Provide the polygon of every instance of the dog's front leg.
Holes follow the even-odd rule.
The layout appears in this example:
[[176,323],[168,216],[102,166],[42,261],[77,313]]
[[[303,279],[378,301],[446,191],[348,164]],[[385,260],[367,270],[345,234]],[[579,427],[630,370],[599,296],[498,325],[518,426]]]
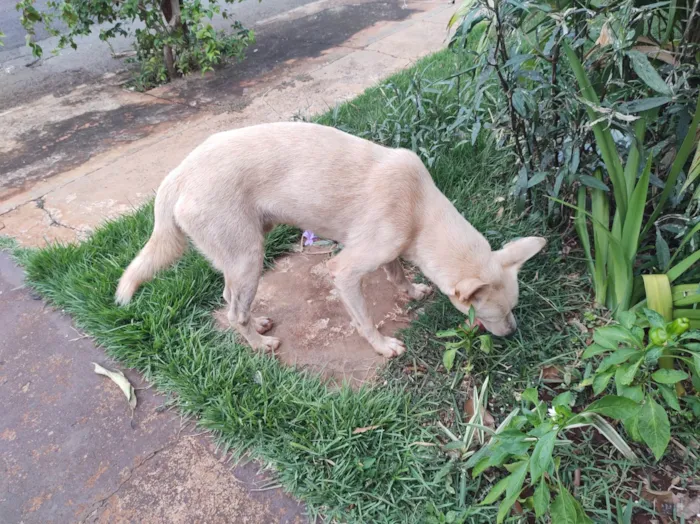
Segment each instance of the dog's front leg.
[[401,341],[395,338],[383,336],[378,330],[373,322],[362,293],[361,286],[362,277],[369,272],[352,265],[351,257],[343,256],[348,254],[344,252],[328,262],[328,266],[339,294],[358,331],[372,346],[378,353],[388,358],[400,355],[405,351],[405,347]]

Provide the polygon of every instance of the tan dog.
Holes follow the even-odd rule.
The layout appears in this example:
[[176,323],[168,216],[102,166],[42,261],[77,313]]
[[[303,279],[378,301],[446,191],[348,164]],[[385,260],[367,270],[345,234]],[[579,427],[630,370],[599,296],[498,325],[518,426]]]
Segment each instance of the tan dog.
[[484,327],[498,336],[513,333],[517,325],[512,312],[518,298],[517,271],[547,244],[543,238],[529,237],[513,241],[494,253],[485,238],[464,219],[437,187],[418,156],[408,150],[387,148],[329,127],[305,123],[271,123],[215,134],[198,147],[162,181],[155,202],[155,227],[149,241],[123,274],[115,296],[119,305],[128,303],[140,284],[180,257],[186,248],[186,235],[225,277],[224,297],[229,306],[228,319],[252,347],[273,350],[279,346],[279,339],[260,335],[273,327],[270,318],[251,318],[250,310],[263,268],[264,236],[276,224],[290,224],[344,244],[342,252],[327,262],[337,289],[357,329],[380,354],[389,357],[401,354],[405,349],[402,341],[381,335],[371,319],[361,291],[361,278],[382,266],[393,283],[413,299],[422,299],[430,293],[430,286],[408,283],[399,260],[400,255],[415,264],[466,315],[471,304]]

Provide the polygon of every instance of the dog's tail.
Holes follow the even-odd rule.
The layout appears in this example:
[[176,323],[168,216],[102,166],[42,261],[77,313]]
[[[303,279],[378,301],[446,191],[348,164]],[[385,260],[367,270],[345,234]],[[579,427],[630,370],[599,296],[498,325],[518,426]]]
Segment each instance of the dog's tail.
[[182,256],[187,246],[186,237],[175,221],[174,208],[178,196],[175,184],[166,179],[159,189],[155,200],[154,211],[155,219],[153,232],[147,243],[138,255],[127,268],[120,280],[115,297],[117,304],[124,305],[128,303],[141,284],[149,280],[160,270],[173,263]]

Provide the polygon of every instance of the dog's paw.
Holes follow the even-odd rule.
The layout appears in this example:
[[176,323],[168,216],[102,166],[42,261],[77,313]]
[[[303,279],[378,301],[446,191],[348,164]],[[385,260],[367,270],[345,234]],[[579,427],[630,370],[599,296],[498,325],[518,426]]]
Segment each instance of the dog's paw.
[[374,346],[374,349],[380,354],[388,358],[392,358],[400,355],[405,352],[405,347],[402,341],[395,338],[389,337],[382,337],[382,338],[379,344]]
[[273,321],[268,317],[258,317],[254,319],[255,330],[260,334],[263,334],[270,330],[273,326]]
[[422,300],[429,296],[432,292],[432,288],[430,286],[423,284],[412,284],[410,290],[409,294],[412,299],[417,300]]
[[257,349],[267,352],[273,352],[279,348],[280,344],[280,339],[275,337],[265,336],[260,336],[260,342]]

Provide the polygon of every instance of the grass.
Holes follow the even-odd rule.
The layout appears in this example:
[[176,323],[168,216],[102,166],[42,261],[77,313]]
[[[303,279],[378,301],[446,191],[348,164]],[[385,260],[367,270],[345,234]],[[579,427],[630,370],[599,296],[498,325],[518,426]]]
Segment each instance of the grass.
[[[442,82],[440,90],[417,85],[415,74],[420,71],[422,81],[443,79],[465,68],[470,58],[447,51],[428,57],[415,66],[326,115],[318,120],[391,145],[439,142],[447,145],[430,155],[435,182],[475,226],[496,246],[517,236],[540,234],[551,239],[547,251],[526,265],[521,274],[521,301],[516,313],[521,326],[515,338],[498,340],[491,354],[474,353],[459,355],[455,371],[447,374],[441,366],[442,347],[434,333],[464,321],[444,297],[437,297],[404,334],[408,352],[386,368],[384,385],[354,391],[330,389],[313,376],[283,366],[236,343],[232,335],[216,331],[210,313],[222,304],[223,279],[194,251],[142,288],[128,308],[117,308],[112,300],[118,277],[151,234],[152,205],[100,228],[89,240],[78,245],[55,245],[37,251],[15,250],[26,269],[29,283],[56,305],[71,313],[78,324],[123,365],[137,369],[185,413],[213,432],[221,443],[238,457],[248,454],[273,466],[284,489],[306,502],[310,515],[348,522],[425,522],[430,513],[439,521],[450,511],[461,512],[469,522],[494,521],[497,507],[476,506],[495,476],[466,481],[466,473],[442,451],[437,419],[460,434],[469,384],[491,377],[490,407],[497,419],[515,403],[515,393],[532,384],[552,389],[538,377],[543,366],[560,365],[576,379],[576,355],[581,346],[580,333],[567,322],[580,315],[590,301],[580,259],[562,256],[560,235],[549,232],[537,211],[519,217],[507,201],[512,161],[487,138],[465,142],[459,128],[450,131],[451,113],[459,86]],[[587,509],[592,508],[603,522],[615,520],[610,498],[630,489],[625,482],[630,466],[616,460],[605,447],[585,438],[562,466],[563,479],[570,480],[583,455],[591,458],[582,475],[592,480],[580,495]],[[267,264],[298,239],[298,231],[282,227],[271,234],[266,245]],[[410,100],[420,95],[424,110],[396,100],[410,91]],[[358,434],[353,430],[372,426],[377,428]],[[603,468],[607,475],[597,477],[594,468]],[[601,464],[602,457],[617,466]],[[5,240],[0,247],[14,248]]]

